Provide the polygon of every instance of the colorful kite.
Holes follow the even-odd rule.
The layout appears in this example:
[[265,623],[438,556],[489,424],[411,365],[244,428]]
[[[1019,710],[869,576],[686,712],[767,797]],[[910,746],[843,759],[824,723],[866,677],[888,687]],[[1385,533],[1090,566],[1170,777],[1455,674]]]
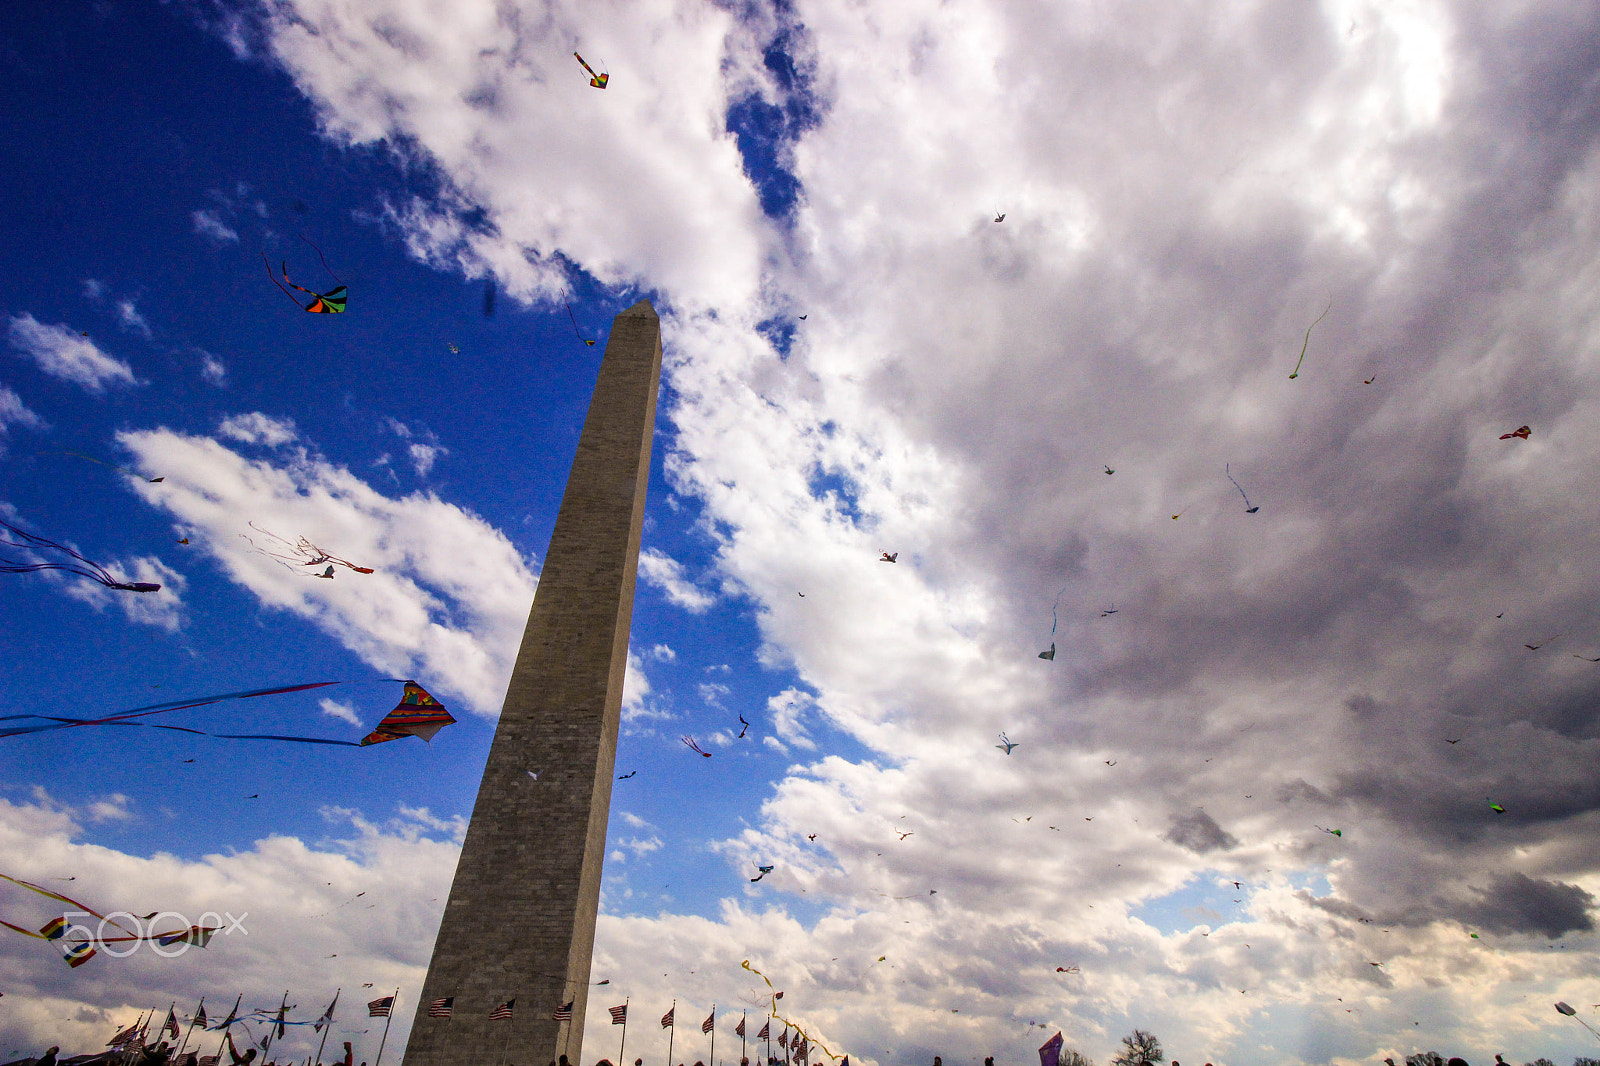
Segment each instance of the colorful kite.
[[1519,438],[1525,440],[1529,440],[1531,433],[1531,429],[1528,425],[1524,425],[1513,431],[1502,435],[1498,439],[1505,440]]
[[606,89],[609,79],[609,73],[596,74],[592,69],[582,58],[578,53],[574,52],[574,56],[590,76],[590,85],[598,89]]
[[406,680],[401,702],[360,742],[360,746],[367,746],[415,735],[427,743],[444,727],[456,721],[438,701],[413,681]]
[[1015,742],[1011,742],[1005,732],[998,733],[1002,743],[995,746],[1009,756],[1014,748],[1019,745]]
[[1486,802],[1488,802],[1491,810],[1498,814],[1502,814],[1506,813],[1506,808],[1486,797]]
[[[218,928],[197,926],[143,934],[129,930],[114,919],[78,901],[35,884],[0,873],[0,878],[76,909],[71,913],[97,918],[100,923],[97,934],[80,936],[75,933],[70,939],[68,933],[79,929],[85,934],[91,934],[87,926],[71,922],[64,916],[53,918],[36,932],[2,920],[0,924],[22,935],[57,943],[68,965],[75,968],[85,963],[96,954],[98,948],[110,944],[152,942],[164,947],[179,943],[205,947]],[[127,935],[106,937],[103,933],[107,924]],[[129,917],[140,921],[153,920],[161,911]]]
[[1300,367],[1302,363],[1308,347],[1310,334],[1312,330],[1326,315],[1331,309],[1331,299],[1327,307],[1321,315],[1311,324],[1306,331],[1302,349],[1299,359],[1293,372],[1289,376],[1291,380],[1297,378]]
[[880,562],[897,563],[898,552],[891,554],[884,551],[881,555]]
[[443,727],[456,721],[434,698],[413,681],[405,680],[402,701],[375,727],[374,732],[360,742],[273,734],[215,734],[191,728],[134,721],[154,715],[227,701],[295,692],[350,683],[341,681],[311,683],[277,688],[230,693],[142,707],[107,717],[88,719],[31,714],[0,717],[0,721],[38,719],[52,724],[11,728],[0,732],[0,738],[85,726],[108,725],[135,725],[222,739],[251,739],[342,746],[366,746],[414,734],[427,742]]
[[1319,826],[1314,826],[1317,828],[1326,833],[1342,838],[1342,829],[1330,829]]
[[763,866],[757,865],[758,872],[758,876],[750,879],[752,883],[760,881],[768,873],[772,872],[775,866]]
[[330,314],[345,313],[347,298],[347,288],[328,266],[322,252],[303,235],[301,239],[316,250],[325,269],[339,285],[328,293],[318,293],[290,282],[287,273],[286,262],[281,263],[282,273],[282,282],[275,276],[271,274],[270,265],[262,252],[263,261],[268,270],[269,276],[287,296],[299,306],[299,300],[283,286],[286,285],[314,297],[302,310],[311,313]]
[[575,317],[569,304],[563,306],[565,306],[569,313],[569,318],[573,325],[575,333],[586,345],[593,346],[597,343],[596,340],[585,338],[579,329]]
[[279,561],[289,569],[302,573],[297,567],[310,567],[327,565],[326,571],[320,574],[303,574],[309,577],[333,578],[333,564],[342,565],[357,573],[370,574],[375,571],[371,568],[361,567],[339,557],[333,556],[301,535],[295,543],[254,525],[253,521],[248,524],[259,533],[276,541],[287,550],[287,554],[263,548],[245,534],[238,535],[247,540],[257,552]]
[[743,739],[746,735],[750,724],[747,720],[743,719],[742,715],[738,715],[738,719],[742,725],[741,732],[737,735],[736,739]]
[[0,526],[22,540],[7,540],[0,536],[0,545],[32,551],[48,549],[63,553],[77,562],[16,562],[0,558],[0,573],[22,574],[47,570],[60,570],[88,578],[110,589],[144,593],[160,591],[161,585],[156,583],[119,581],[102,566],[86,558],[71,548],[26,532],[1,520]]
[[1246,514],[1253,514],[1259,512],[1259,506],[1252,506],[1249,501],[1247,496],[1237,480],[1232,478],[1231,473],[1231,464],[1225,464],[1225,472],[1229,479],[1240,492],[1246,504]]
[[700,748],[693,738],[686,736],[680,738],[690,749],[706,758],[711,758],[711,753],[705,751]]

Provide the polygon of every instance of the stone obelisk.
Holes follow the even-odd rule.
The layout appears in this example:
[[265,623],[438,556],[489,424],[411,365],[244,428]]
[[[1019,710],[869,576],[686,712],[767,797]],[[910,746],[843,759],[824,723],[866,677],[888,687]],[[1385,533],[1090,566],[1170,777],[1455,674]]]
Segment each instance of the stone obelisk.
[[[662,353],[658,316],[646,299],[615,317],[433,952],[405,1055],[405,1066],[542,1066],[562,1054],[580,1056],[649,467]],[[428,1016],[431,1002],[453,999],[450,1018]],[[490,1020],[491,1011],[513,1000],[510,1019]],[[553,1012],[570,1002],[572,1020],[556,1021]]]

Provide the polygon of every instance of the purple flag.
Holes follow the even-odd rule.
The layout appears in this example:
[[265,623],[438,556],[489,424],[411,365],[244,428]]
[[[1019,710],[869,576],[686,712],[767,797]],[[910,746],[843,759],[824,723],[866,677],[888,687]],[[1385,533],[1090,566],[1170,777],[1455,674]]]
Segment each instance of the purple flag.
[[1039,1049],[1041,1066],[1059,1066],[1060,1057],[1064,1042],[1063,1034],[1059,1031]]

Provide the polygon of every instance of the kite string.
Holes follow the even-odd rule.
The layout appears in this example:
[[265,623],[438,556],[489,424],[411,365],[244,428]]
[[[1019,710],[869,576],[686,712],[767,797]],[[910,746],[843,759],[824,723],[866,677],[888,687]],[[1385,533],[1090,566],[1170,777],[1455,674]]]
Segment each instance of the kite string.
[[1053,637],[1056,631],[1057,625],[1057,608],[1061,597],[1069,586],[1064,586],[1058,593],[1052,606],[1052,623],[1051,636]]
[[841,1056],[833,1054],[822,1042],[813,1037],[797,1024],[783,1016],[776,1013],[776,1002],[779,994],[765,974],[750,965],[749,960],[743,960],[740,966],[761,977],[772,992],[772,1001],[769,1010],[770,1015],[798,1033],[807,1041],[808,1045],[813,1045],[820,1049],[831,1060],[837,1061]]
[[1232,478],[1231,473],[1230,464],[1225,464],[1225,473],[1241,494],[1248,508],[1250,504],[1247,495],[1236,479]]

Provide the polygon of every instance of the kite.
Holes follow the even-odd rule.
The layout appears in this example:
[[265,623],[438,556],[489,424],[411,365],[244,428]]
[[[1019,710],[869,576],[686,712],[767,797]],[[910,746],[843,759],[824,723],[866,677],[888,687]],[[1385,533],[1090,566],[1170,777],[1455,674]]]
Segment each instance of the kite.
[[902,841],[911,835],[914,835],[914,831],[906,831],[902,832],[898,830],[894,830],[899,834],[899,839]]
[[1184,511],[1180,511],[1179,513],[1171,515],[1172,520],[1176,520],[1180,518],[1182,514],[1186,513],[1186,508]]
[[1375,380],[1376,375],[1374,373],[1373,377],[1368,378],[1363,380],[1363,384],[1372,384]]
[[104,567],[86,558],[70,548],[24,531],[1,520],[0,526],[22,540],[7,540],[0,536],[0,545],[32,551],[47,548],[64,553],[76,562],[15,562],[0,558],[0,573],[22,574],[47,570],[60,570],[88,578],[110,589],[131,592],[148,593],[160,591],[161,585],[156,583],[119,581]]
[[997,214],[993,221],[996,223],[1002,223],[1005,218],[1005,213],[997,213]]
[[450,350],[452,354],[459,354],[460,350],[458,346],[453,343],[450,343],[447,345]]
[[1099,617],[1104,618],[1116,613],[1118,613],[1119,609],[1114,607],[1110,608],[1102,609]]
[[1056,648],[1053,641],[1048,650],[1039,653],[1038,658],[1048,661],[1053,661],[1055,656]]
[[1498,814],[1502,814],[1506,813],[1506,809],[1501,805],[1486,797],[1486,802],[1488,802],[1491,810]]
[[63,449],[58,449],[61,453],[84,459],[110,468],[129,476],[139,477],[149,483],[153,484],[163,482],[165,477],[146,478],[129,470],[90,455]]
[[582,58],[578,53],[574,52],[574,56],[590,76],[590,85],[598,89],[605,89],[609,80],[609,72],[596,74],[592,69]]
[[1600,663],[1600,658],[1591,658],[1574,653],[1574,657],[1576,657],[1592,663]]
[[1245,492],[1236,480],[1231,477],[1231,464],[1225,464],[1225,472],[1229,479],[1240,492],[1246,504],[1247,509],[1245,513],[1252,514],[1259,512],[1259,506],[1253,506],[1251,505]]
[[434,698],[413,681],[405,680],[401,702],[361,742],[269,734],[215,734],[190,728],[135,721],[153,715],[234,700],[295,692],[350,683],[338,681],[312,683],[276,688],[238,692],[147,706],[105,717],[89,719],[30,714],[4,716],[0,721],[38,719],[52,724],[11,728],[0,731],[0,738],[85,726],[104,725],[136,725],[222,739],[253,739],[341,746],[366,746],[413,735],[429,742],[440,729],[456,721]]
[[[163,947],[182,942],[204,948],[218,927],[191,926],[187,928],[141,934],[127,929],[115,920],[80,902],[27,881],[0,873],[0,878],[75,908],[74,912],[100,919],[100,934],[58,944],[68,965],[75,968],[86,962],[96,954],[97,948],[113,943],[154,942]],[[64,941],[70,930],[79,929],[88,934],[87,927],[69,922],[65,916],[50,919],[37,933],[0,919],[0,925],[26,936],[51,942]],[[108,923],[128,936],[104,936],[103,931]],[[138,916],[127,915],[137,921],[153,920],[161,911]]]
[[784,993],[774,989],[769,979],[760,971],[751,966],[748,960],[743,960],[741,967],[762,978],[769,990],[771,1001],[769,1012],[770,1016],[781,1022],[789,1029],[794,1030],[795,1035],[806,1041],[808,1046],[818,1049],[831,1060],[838,1061],[841,1057],[834,1054],[816,1038],[809,1035],[799,1025],[776,1013],[777,1001],[783,998]]
[[1326,833],[1342,838],[1342,829],[1330,829],[1319,826],[1314,826],[1317,828]]
[[750,723],[741,716],[737,719],[741,722],[742,728],[736,739],[743,739],[745,736],[750,725]]
[[1074,966],[1072,967],[1060,967],[1058,966],[1055,971],[1061,973],[1075,974],[1080,972],[1079,967]]
[[1014,748],[1018,746],[1016,742],[1011,742],[1005,733],[1002,732],[998,734],[1002,743],[995,746],[1009,756]]
[[897,563],[898,552],[892,554],[885,552],[883,552],[879,561],[884,562],[893,563]]
[[371,568],[361,567],[346,560],[332,555],[302,536],[292,543],[282,537],[254,525],[253,521],[248,524],[259,533],[272,538],[287,549],[287,554],[262,548],[244,534],[238,534],[253,546],[257,552],[279,561],[289,569],[299,573],[304,573],[296,568],[328,565],[322,574],[304,574],[311,577],[333,578],[333,564],[342,565],[357,573],[370,574],[375,571]]
[[774,866],[760,866],[758,863],[757,868],[759,872],[757,876],[749,880],[753,883],[760,881],[768,873],[773,872]]
[[1558,633],[1557,635],[1539,642],[1538,644],[1525,644],[1524,647],[1534,651],[1538,650],[1560,636]]
[[1103,464],[1104,468],[1104,472],[1109,476],[1114,474],[1115,470],[1107,465]]
[[690,749],[704,757],[708,758],[711,757],[711,753],[706,752],[700,748],[693,738],[685,736],[680,738]]
[[[282,271],[282,282],[271,273],[269,264],[262,253],[263,263],[267,266],[269,277],[299,307],[299,301],[285,286],[296,289],[313,297],[302,309],[309,313],[330,314],[345,313],[347,298],[347,287],[341,282],[336,288],[325,294],[316,292],[290,282],[287,273],[286,262],[281,263]],[[341,281],[329,268],[321,250],[302,235],[301,239],[317,251],[324,267],[337,283]]]
[[808,316],[806,315],[797,316],[799,320],[806,320]]
[[621,776],[616,779],[620,781],[630,779],[636,775],[638,771],[634,770],[627,774]]
[[1058,623],[1058,617],[1057,610],[1060,599],[1068,587],[1064,586],[1058,593],[1052,605],[1052,616],[1051,643],[1048,651],[1039,653],[1039,658],[1052,662],[1055,654],[1055,645],[1053,639]]
[[1459,738],[1453,739],[1445,738],[1447,743],[1453,745],[1460,743],[1463,738]]
[[597,343],[596,340],[585,338],[579,330],[575,317],[569,304],[565,305],[574,328],[575,333],[587,346],[593,346]]
[[1524,425],[1513,431],[1502,435],[1498,439],[1505,440],[1519,438],[1525,440],[1529,440],[1531,433],[1531,429],[1528,425]]
[[1299,359],[1293,372],[1289,376],[1291,380],[1297,378],[1300,366],[1303,361],[1309,342],[1309,337],[1312,330],[1326,315],[1331,309],[1331,299],[1327,307],[1321,315],[1311,324],[1306,331],[1302,349]]

